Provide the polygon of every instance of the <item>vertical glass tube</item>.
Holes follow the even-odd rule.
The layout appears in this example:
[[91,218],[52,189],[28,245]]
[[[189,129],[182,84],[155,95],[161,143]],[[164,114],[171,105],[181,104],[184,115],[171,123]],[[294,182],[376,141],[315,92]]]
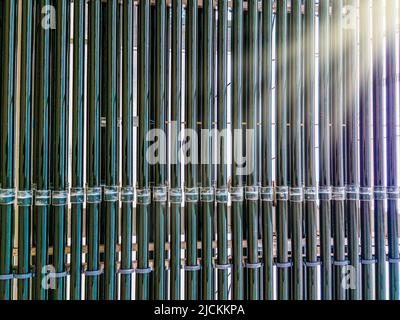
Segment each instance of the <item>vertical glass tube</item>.
[[[49,28],[43,28],[41,19],[36,19],[35,61],[35,108],[33,121],[36,123],[36,127],[34,139],[35,156],[37,165],[34,172],[35,194],[34,200],[35,204],[34,209],[34,227],[33,242],[36,249],[34,262],[35,268],[35,273],[33,291],[33,299],[38,300],[45,300],[47,297],[47,290],[42,284],[43,278],[47,273],[48,251],[48,219],[50,200],[49,181],[48,177],[49,165],[49,61],[49,53],[50,49],[49,32]],[[36,3],[36,17],[40,16],[43,7],[50,5],[50,0],[42,0]]]
[[149,299],[149,273],[152,269],[149,269],[149,255],[148,251],[149,239],[148,235],[150,194],[149,185],[149,166],[146,157],[148,146],[146,139],[146,135],[149,130],[149,123],[150,103],[149,99],[150,91],[149,77],[150,71],[149,43],[150,43],[149,33],[150,27],[150,1],[146,0],[139,3],[139,9],[138,66],[139,79],[138,92],[138,109],[139,123],[137,153],[137,162],[138,166],[137,171],[138,177],[137,188],[137,217],[136,221],[137,225],[137,246],[138,244],[137,259],[136,288],[137,292],[136,298],[139,300],[145,300]]
[[321,0],[319,4],[319,119],[319,184],[320,238],[321,274],[321,298],[324,300],[332,300],[332,258],[331,254],[332,250],[331,245],[332,236],[331,207],[332,188],[331,185],[331,169],[330,164],[331,154],[330,121],[331,103],[330,94],[331,90],[330,67],[331,56],[330,51],[330,7],[329,0]]
[[290,123],[290,172],[289,208],[291,217],[291,233],[292,255],[293,268],[291,277],[292,283],[292,300],[303,300],[303,257],[302,238],[303,234],[302,227],[303,221],[302,217],[303,213],[302,207],[303,203],[302,155],[301,150],[302,143],[301,136],[301,109],[302,97],[301,93],[302,85],[302,23],[301,0],[295,0],[291,2],[291,12],[289,22],[289,56],[288,63],[289,69],[288,100],[290,111],[289,119]]
[[384,64],[383,54],[384,42],[384,25],[381,20],[384,15],[384,1],[373,0],[373,4],[372,8],[373,12],[373,76],[373,135],[374,175],[374,218],[375,230],[374,234],[376,266],[375,271],[375,287],[377,300],[387,300],[387,291],[386,280],[387,276],[386,267],[385,222],[385,210],[386,190],[385,186],[384,161],[385,157],[383,148],[384,144],[384,118],[385,114],[384,105],[384,90],[383,86]]
[[231,65],[232,71],[232,101],[231,110],[233,138],[232,149],[232,182],[230,191],[231,195],[232,238],[233,265],[232,282],[232,298],[236,300],[243,300],[244,296],[243,287],[244,283],[243,264],[243,208],[244,195],[242,175],[237,171],[241,169],[237,165],[237,159],[243,154],[243,143],[242,139],[243,121],[242,111],[243,97],[243,1],[237,0],[233,2],[232,37],[232,61]]
[[[30,0],[28,1],[21,1],[18,3],[22,6],[21,55],[20,93],[19,129],[19,162],[17,204],[18,206],[18,265],[17,271],[19,275],[26,275],[31,273],[30,267],[31,263],[31,218],[32,212],[31,169],[32,135],[32,80],[33,38],[33,33],[34,1]],[[31,279],[17,279],[18,295],[18,300],[28,300],[30,297]]]
[[288,23],[287,0],[277,0],[277,13],[276,48],[277,52],[276,61],[276,159],[276,169],[277,183],[276,187],[277,205],[276,209],[277,221],[277,258],[278,300],[288,300],[290,296],[290,284],[289,271],[291,267],[288,255],[288,173],[287,166],[288,156],[287,147],[288,139],[287,134],[288,106],[287,102],[288,84],[288,68],[287,64],[288,58]]

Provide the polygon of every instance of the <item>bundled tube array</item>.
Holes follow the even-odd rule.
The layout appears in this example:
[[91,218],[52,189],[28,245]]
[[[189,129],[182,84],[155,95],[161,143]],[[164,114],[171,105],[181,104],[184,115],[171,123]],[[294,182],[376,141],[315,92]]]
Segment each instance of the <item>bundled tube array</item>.
[[400,300],[398,129],[399,125],[398,32],[400,5],[397,0],[217,0],[17,0],[0,0],[0,300],[9,300],[311,300]]

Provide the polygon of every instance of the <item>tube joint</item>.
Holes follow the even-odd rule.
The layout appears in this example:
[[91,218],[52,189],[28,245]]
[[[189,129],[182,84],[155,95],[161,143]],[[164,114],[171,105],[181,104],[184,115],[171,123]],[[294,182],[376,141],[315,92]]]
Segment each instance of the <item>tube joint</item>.
[[49,206],[51,203],[51,191],[49,190],[35,190],[35,206]]
[[261,187],[260,189],[260,193],[261,201],[266,202],[273,202],[274,200],[274,188],[272,187]]
[[143,189],[137,189],[137,195],[136,193],[137,199],[137,204],[140,205],[149,205],[151,202],[151,192],[149,188],[145,188]]
[[245,189],[245,199],[248,201],[258,201],[259,199],[259,187],[257,186],[247,186]]
[[[32,205],[33,201],[33,192],[30,190],[21,190],[17,192],[17,205],[21,207],[28,207]],[[1,199],[0,201],[1,203]]]
[[279,201],[288,201],[289,199],[289,188],[286,186],[277,186],[276,189],[276,200]]
[[244,200],[244,188],[242,187],[230,187],[230,192],[231,202],[243,202]]
[[170,189],[169,190],[169,202],[173,204],[181,204],[182,202],[182,193],[183,193],[181,188],[172,188]]
[[185,202],[192,203],[197,203],[199,200],[199,189],[195,187],[196,188],[185,188]]
[[304,192],[303,188],[299,187],[301,188],[290,188],[289,191],[289,198],[290,202],[297,203],[302,203],[304,199]]
[[105,186],[104,189],[104,201],[107,202],[118,202],[119,198],[118,186]]
[[14,203],[15,199],[15,193],[16,195],[15,189],[0,189],[0,205],[11,205]]
[[168,194],[167,187],[165,186],[161,186],[157,187],[153,187],[153,201],[156,202],[162,203],[167,202],[167,192]]
[[215,193],[214,192],[214,188],[212,187],[204,187],[200,189],[200,201],[203,202],[209,203],[214,202]]

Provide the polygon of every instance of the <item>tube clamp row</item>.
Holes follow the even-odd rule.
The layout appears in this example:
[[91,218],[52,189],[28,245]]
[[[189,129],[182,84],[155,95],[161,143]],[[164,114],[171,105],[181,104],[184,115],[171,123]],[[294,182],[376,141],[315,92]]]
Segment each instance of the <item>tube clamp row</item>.
[[[355,185],[349,185],[345,187],[320,186],[317,190],[315,187],[291,188],[285,186],[277,187],[260,187],[256,186],[223,188],[217,189],[213,187],[199,188],[185,188],[184,193],[181,188],[168,189],[164,186],[153,188],[153,202],[166,202],[168,198],[171,203],[181,203],[184,195],[185,202],[194,203],[199,201],[208,202],[228,203],[229,195],[232,202],[253,201],[274,202],[274,194],[277,201],[285,201],[298,202],[324,200],[343,201],[347,200],[360,201],[385,200],[400,201],[400,187],[359,187]],[[65,190],[30,190],[0,189],[0,205],[12,205],[16,201],[18,206],[29,206],[33,204],[37,206],[65,206],[69,204],[82,204],[86,201],[91,204],[98,204],[103,200],[107,202],[116,202],[133,203],[135,198],[135,191],[134,187],[103,186],[104,191],[99,187],[75,188],[70,188],[69,192]],[[149,188],[137,189],[137,203],[147,205],[151,203],[151,192]]]

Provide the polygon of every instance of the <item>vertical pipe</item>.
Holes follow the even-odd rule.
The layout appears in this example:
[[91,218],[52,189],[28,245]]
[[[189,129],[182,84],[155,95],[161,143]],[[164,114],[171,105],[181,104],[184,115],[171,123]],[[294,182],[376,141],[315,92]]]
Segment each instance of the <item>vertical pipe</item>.
[[0,300],[8,300],[12,299],[12,256],[14,204],[15,195],[14,166],[14,126],[15,98],[14,96],[15,58],[16,20],[16,1],[12,0],[6,0],[3,4],[3,21],[1,51],[1,93],[0,98],[1,104],[0,113],[2,121],[0,139],[0,148],[1,152],[0,161],[0,259]]
[[358,162],[358,136],[357,132],[358,128],[358,93],[357,89],[358,81],[357,77],[358,73],[357,66],[357,36],[356,21],[351,20],[356,18],[352,16],[352,12],[356,10],[357,0],[346,0],[345,4],[349,21],[349,25],[354,25],[354,27],[349,27],[344,29],[344,65],[345,69],[344,90],[345,101],[346,133],[346,203],[347,225],[347,247],[348,259],[352,268],[355,279],[353,279],[354,286],[349,289],[349,298],[352,300],[360,300],[359,265],[359,244],[358,231],[359,185]]
[[171,134],[172,136],[170,141],[172,162],[171,169],[171,176],[169,200],[171,204],[171,278],[170,291],[172,300],[180,300],[181,280],[180,282],[181,264],[181,206],[182,200],[181,177],[181,167],[179,163],[180,155],[180,139],[179,134],[181,127],[182,76],[182,0],[177,0],[172,2],[172,63],[171,72],[172,76],[171,81],[171,121],[172,127]]
[[[203,65],[202,52],[204,43],[203,22],[203,11],[202,7],[199,7],[198,12],[198,31],[197,40],[198,38],[197,49],[198,53],[197,58],[198,63],[197,72],[197,85],[198,83],[197,98],[198,98],[197,103],[198,107],[197,108],[197,124],[198,144],[200,147],[197,152],[201,152],[201,148],[202,138],[201,134],[202,126],[202,115],[203,111],[202,108],[204,99],[203,80]],[[198,202],[197,227],[197,240],[199,244],[202,240],[202,233],[201,231],[203,227],[201,206],[202,206],[200,201]],[[201,174],[202,167],[201,166],[201,161],[198,154],[197,179],[198,192],[200,192],[202,179]],[[198,274],[198,298],[200,299],[202,296],[202,275],[201,271]],[[200,259],[202,250],[200,246],[197,255]]]
[[343,270],[348,265],[348,261],[345,261],[345,223],[344,202],[345,198],[344,177],[343,115],[344,114],[343,105],[343,33],[342,18],[343,0],[337,0],[332,3],[332,18],[331,41],[331,55],[333,55],[331,62],[331,67],[332,85],[331,89],[332,117],[332,132],[331,136],[332,142],[332,164],[331,169],[333,189],[333,195],[332,212],[334,220],[334,259],[333,263],[334,269],[334,299],[339,300],[346,300],[346,289],[342,284]]
[[69,62],[67,51],[67,44],[66,39],[69,34],[67,31],[67,11],[68,1],[65,0],[56,2],[56,25],[55,44],[53,78],[55,82],[53,88],[55,94],[52,100],[52,109],[53,117],[52,130],[54,149],[52,151],[53,169],[53,189],[52,198],[53,234],[53,258],[52,263],[55,269],[56,275],[56,284],[54,290],[49,291],[49,298],[53,300],[65,300],[66,290],[65,256],[64,249],[66,242],[66,229],[68,197],[66,172],[64,168],[67,159],[66,146],[68,143],[68,136],[67,132],[68,124],[66,121],[68,94],[66,90],[68,78],[66,72],[66,67]]
[[31,272],[30,268],[31,258],[30,243],[31,245],[31,225],[32,203],[31,180],[31,162],[32,140],[32,74],[33,44],[33,0],[25,1],[21,0],[19,3],[22,7],[21,53],[20,97],[19,142],[19,153],[18,192],[17,196],[18,214],[18,267],[17,271],[21,278],[17,280],[18,292],[17,300],[28,300],[30,297],[30,281],[29,277],[24,279],[22,275],[29,275]]
[[360,1],[360,50],[363,54],[360,55],[359,65],[360,73],[360,133],[360,199],[361,235],[361,261],[362,267],[361,271],[362,277],[362,298],[365,300],[372,300],[374,296],[373,269],[373,265],[375,261],[373,258],[372,219],[372,186],[371,163],[372,150],[371,145],[371,134],[372,86],[371,79],[372,72],[371,27],[371,0]]
[[273,300],[274,296],[273,261],[273,194],[272,161],[272,116],[273,112],[272,95],[272,76],[273,72],[272,65],[273,37],[273,1],[269,0],[264,0],[262,3],[263,8],[262,13],[262,187],[261,191],[263,231],[263,261],[264,265],[263,269],[264,287],[264,300]]
[[227,147],[226,135],[227,123],[227,25],[228,5],[227,0],[222,0],[218,2],[218,24],[217,47],[217,108],[218,112],[217,117],[217,127],[218,131],[217,154],[218,161],[217,172],[217,187],[216,191],[217,213],[217,227],[218,255],[217,259],[218,297],[219,300],[228,300],[228,261],[227,238],[228,229],[227,212],[227,203],[228,199],[227,192],[227,167],[226,163]]
[[[107,7],[108,9],[107,2],[101,2],[101,6],[100,13],[101,17],[100,32],[100,99],[101,121],[100,154],[106,155],[106,110],[107,106],[106,101],[106,94],[107,62],[107,54],[106,54],[108,45],[107,42]],[[104,246],[105,242],[106,214],[106,201],[101,201],[100,222],[100,245]],[[105,179],[105,165],[106,161],[105,156],[100,158],[100,178],[102,191],[104,191]],[[104,300],[105,292],[104,288],[105,284],[105,276],[103,272],[100,277],[99,282],[99,299]],[[103,251],[100,255],[100,260],[104,262],[105,253]]]
[[[170,62],[171,52],[172,22],[172,11],[171,6],[167,6],[166,11],[166,45],[165,49],[166,55],[166,69],[165,73],[166,89],[166,124],[170,121],[171,111],[170,113],[170,109],[171,77],[170,79],[171,73],[170,74],[171,67]],[[169,241],[170,214],[168,208],[168,199],[166,199],[167,203],[166,215],[165,220],[165,242]],[[165,272],[165,286],[164,295],[167,300],[169,297],[169,279],[170,271],[168,267]],[[166,179],[167,180],[169,172],[169,163],[166,159],[166,165],[165,169]],[[170,147],[168,141],[170,140],[167,140],[166,155],[170,155]],[[167,250],[165,254],[167,259],[170,257],[170,250]],[[169,138],[169,132],[166,125],[167,139]],[[167,188],[168,181],[166,181],[166,186]]]
[[276,210],[277,218],[277,238],[278,298],[280,300],[289,300],[289,270],[291,267],[288,256],[288,185],[287,162],[288,157],[287,152],[287,83],[288,79],[287,60],[287,42],[288,35],[287,31],[288,27],[287,16],[287,0],[277,0],[277,41],[276,45],[277,49],[276,66],[276,146],[277,150],[276,163],[277,186],[276,188],[277,206]]
[[384,46],[383,31],[384,33],[382,22],[379,18],[384,16],[384,1],[373,0],[373,129],[374,177],[374,215],[375,231],[374,235],[375,245],[375,257],[377,261],[375,272],[375,278],[376,300],[386,300],[387,296],[386,275],[386,261],[385,228],[385,204],[386,196],[384,170],[384,110],[384,104],[383,79],[384,67],[383,50]]
[[[54,107],[55,95],[55,86],[50,85],[49,90],[49,157],[49,180],[50,190],[53,190],[55,175],[53,172],[54,168],[54,157],[55,143],[54,138],[57,134],[54,127],[55,113]],[[56,51],[56,36],[54,32],[50,32],[50,41],[49,66],[49,80],[52,84],[55,80],[56,61],[55,63]],[[55,219],[53,213],[53,206],[50,207],[48,222],[48,247],[53,247],[55,239],[54,236],[55,229],[54,226]],[[48,261],[48,265],[54,266],[53,259],[53,255],[49,253]],[[53,288],[49,288],[48,293],[49,300],[51,297],[53,292]],[[55,4],[54,0],[50,0],[50,4],[53,8]]]
[[[35,66],[35,103],[34,120],[36,124],[35,141],[35,155],[37,164],[34,181],[36,186],[35,194],[34,221],[34,246],[36,247],[35,262],[35,272],[33,292],[33,298],[36,300],[44,300],[48,297],[46,289],[42,284],[43,279],[47,272],[46,270],[48,254],[47,242],[48,240],[48,229],[47,225],[50,201],[50,196],[48,174],[49,158],[49,130],[48,126],[49,118],[49,51],[50,47],[49,38],[49,28],[43,28],[41,19],[36,19]],[[49,0],[42,0],[36,3],[36,17],[40,17],[43,7],[49,5]]]
[[306,243],[307,297],[308,300],[317,300],[318,296],[318,284],[317,275],[318,267],[317,244],[317,195],[316,188],[315,141],[315,1],[311,0],[304,0],[305,8],[304,35],[304,102],[304,160],[305,206],[304,204],[306,219]]
[[247,220],[248,226],[247,235],[248,247],[246,267],[248,271],[248,284],[249,282],[248,297],[251,300],[259,300],[259,274],[260,264],[258,258],[258,199],[259,195],[258,180],[258,158],[257,154],[258,118],[259,99],[258,90],[258,1],[254,0],[248,0],[249,27],[249,43],[248,68],[248,79],[249,89],[247,99],[248,103],[247,122],[247,129],[252,132],[252,137],[250,149],[250,154],[245,153],[249,163],[247,179],[247,185],[245,194],[247,211]]
[[134,194],[133,171],[133,0],[126,0],[123,4],[123,15],[122,19],[123,31],[122,47],[123,45],[122,62],[122,135],[122,173],[121,200],[122,204],[121,217],[122,238],[121,245],[121,266],[119,271],[120,275],[120,288],[121,300],[131,300],[132,267],[132,229],[133,207]]
[[[216,200],[216,191],[218,175],[217,171],[218,167],[215,160],[215,154],[218,153],[218,141],[215,140],[216,135],[212,132],[212,148],[213,152],[212,165],[212,184],[215,191],[215,197],[213,205],[214,212],[213,219],[215,223],[213,229],[213,243],[217,241],[217,248],[213,248],[213,274],[215,283],[214,292],[213,291],[214,297],[218,299],[218,270],[216,267],[217,263],[218,247],[218,241],[217,237],[218,231],[218,217],[216,217],[218,210]],[[213,80],[214,78],[213,89],[214,104],[213,106],[212,113],[213,129],[217,129],[218,125],[218,121],[217,117],[218,111],[217,112],[218,96],[218,67],[214,65],[218,63],[218,5],[217,7],[213,1],[213,19],[214,23],[213,28]]]
[[208,132],[212,129],[212,118],[214,101],[213,92],[214,77],[213,76],[213,21],[213,0],[204,0],[203,5],[203,36],[204,34],[202,55],[203,61],[203,95],[202,116],[202,128],[206,134],[202,133],[201,168],[201,176],[202,184],[200,202],[201,200],[202,221],[202,299],[207,300],[212,300],[214,296],[214,287],[212,259],[213,221],[214,191],[212,187],[212,157],[211,136]]
[[303,191],[301,142],[301,111],[302,97],[301,93],[302,85],[302,57],[301,53],[302,49],[302,29],[301,0],[296,0],[291,2],[290,26],[289,37],[290,41],[289,62],[289,92],[288,90],[290,113],[290,189],[289,207],[292,218],[291,237],[292,259],[293,263],[292,276],[292,296],[293,300],[303,300],[303,261],[302,234],[303,236],[302,225],[303,221],[302,216]]
[[[155,235],[154,276],[155,280],[154,285],[154,299],[158,300],[165,299],[165,289],[166,285],[165,280],[165,238],[166,234],[165,230],[167,209],[166,203],[167,199],[166,182],[166,154],[164,150],[159,163],[156,164],[155,173],[155,185],[153,198],[155,202]],[[167,47],[166,24],[166,0],[157,1],[156,8],[156,62],[156,80],[155,78],[156,93],[155,102],[156,100],[155,127],[163,133],[166,131],[167,103],[166,68],[168,61],[165,55],[165,51]]]
[[331,159],[330,116],[331,105],[330,94],[331,87],[330,76],[330,69],[329,67],[331,59],[330,48],[330,9],[329,0],[321,0],[319,4],[319,119],[319,195],[320,227],[321,285],[321,296],[322,300],[332,300],[332,269],[331,246],[331,199],[332,195],[330,157]]
[[[156,59],[155,55],[156,51],[156,8],[153,4],[150,7],[150,33],[149,54],[150,64],[149,68],[150,74],[150,98],[149,129],[151,133],[153,129],[156,129],[155,119],[156,115],[156,107],[155,103],[156,87],[155,81],[156,81]],[[155,226],[155,214],[154,205],[152,202],[149,207],[150,212],[149,217],[149,233],[148,235],[149,243],[154,243],[154,234],[153,230]],[[155,183],[155,165],[151,164],[149,168],[150,175],[149,178],[149,184],[150,190],[154,189]],[[149,273],[149,298],[151,301],[154,297],[154,273]],[[153,252],[149,252],[149,260],[154,260],[154,256]]]
[[386,0],[386,7],[386,80],[386,116],[387,162],[387,181],[388,205],[387,210],[388,214],[387,221],[388,225],[389,263],[389,294],[391,300],[400,300],[400,278],[399,280],[400,267],[398,223],[398,207],[399,191],[397,175],[397,145],[396,126],[398,118],[398,109],[396,101],[396,76],[397,72],[396,63],[396,28],[398,21],[396,21],[397,14],[396,7],[396,1],[392,0]]
[[118,206],[117,170],[117,48],[117,8],[118,6],[116,1],[107,1],[107,21],[106,25],[107,31],[107,49],[105,53],[107,62],[105,74],[105,89],[106,125],[105,142],[106,146],[105,169],[105,178],[104,195],[105,209],[104,213],[105,225],[104,235],[105,239],[104,260],[104,300],[115,300],[115,261],[116,255],[115,251],[116,235],[116,226]]
[[84,52],[85,22],[85,0],[76,0],[74,3],[74,36],[73,59],[73,81],[72,144],[72,172],[71,195],[71,252],[70,275],[70,300],[81,300],[81,288],[82,236],[83,205],[84,199],[84,179],[83,175],[84,159],[83,153],[84,137],[84,77],[84,62],[85,56]]
[[138,250],[137,255],[138,265],[136,279],[137,300],[145,300],[149,299],[149,273],[152,269],[149,269],[148,244],[148,233],[149,211],[150,198],[149,183],[149,168],[146,156],[148,145],[146,141],[146,135],[149,129],[149,116],[150,104],[149,97],[150,91],[149,80],[149,56],[150,4],[149,0],[139,2],[139,22],[138,65],[139,80],[138,93],[138,114],[140,118],[138,140],[138,164],[137,207],[137,236]]
[[97,300],[99,297],[99,285],[100,265],[99,244],[101,192],[100,181],[100,116],[101,112],[100,107],[100,26],[101,0],[96,0],[89,3],[88,28],[89,28],[88,37],[88,78],[87,111],[87,191],[86,224],[86,235],[88,251],[86,256],[88,265],[85,274],[85,298],[88,300]]
[[[242,124],[244,128],[242,135],[242,141],[245,141],[246,137],[247,130],[248,96],[249,89],[248,72],[249,68],[248,65],[249,59],[247,58],[249,54],[249,14],[247,9],[243,13],[243,79],[242,112],[242,117],[243,121]],[[247,231],[247,204],[245,200],[243,203],[243,226],[242,224],[243,232],[243,240],[246,241],[248,236]],[[247,269],[244,269],[244,295],[247,299],[248,276]],[[247,256],[248,249],[245,247],[242,252],[244,257]],[[245,187],[246,182],[243,176],[243,183]]]
[[231,297],[235,300],[244,300],[243,284],[243,232],[242,228],[243,222],[243,203],[244,199],[243,180],[239,171],[240,169],[237,165],[237,158],[243,154],[243,143],[242,139],[243,121],[242,109],[243,99],[243,2],[240,0],[233,1],[232,38],[232,72],[233,76],[232,83],[232,103],[231,107],[232,127],[234,131],[232,149],[232,182],[230,190],[231,196],[232,236],[233,267],[232,282],[233,293]]
[[197,119],[198,114],[197,105],[198,102],[197,97],[197,67],[198,63],[197,54],[197,33],[198,5],[197,0],[189,0],[187,4],[186,19],[186,60],[186,99],[185,97],[186,107],[185,115],[186,117],[186,129],[188,130],[185,135],[189,140],[190,154],[186,155],[192,160],[186,165],[185,176],[185,218],[186,227],[185,236],[187,245],[186,250],[185,279],[185,298],[188,300],[197,300],[197,280],[198,276],[197,257],[197,219],[198,197],[198,191],[197,186],[198,182],[197,171],[197,153],[196,149],[198,146],[195,139],[196,135]]
[[[122,220],[122,202],[124,202],[132,196],[131,190],[126,190],[122,192],[122,182],[119,174],[119,170],[122,170],[121,161],[123,151],[122,150],[122,94],[121,90],[122,76],[122,29],[122,11],[123,3],[118,1],[116,11],[116,87],[116,132],[115,144],[116,154],[115,158],[116,164],[116,180],[115,184],[116,190],[116,199],[110,202],[117,202],[115,217],[115,234],[114,238],[115,242],[115,249],[118,245],[122,245],[122,227],[120,233],[120,228]],[[119,290],[120,292],[121,279],[119,270],[122,269],[121,264],[121,254],[115,250],[115,266],[114,270],[115,274],[114,279],[114,300],[120,299]],[[120,197],[124,192],[123,201],[121,201]],[[127,191],[129,194],[124,194]]]

